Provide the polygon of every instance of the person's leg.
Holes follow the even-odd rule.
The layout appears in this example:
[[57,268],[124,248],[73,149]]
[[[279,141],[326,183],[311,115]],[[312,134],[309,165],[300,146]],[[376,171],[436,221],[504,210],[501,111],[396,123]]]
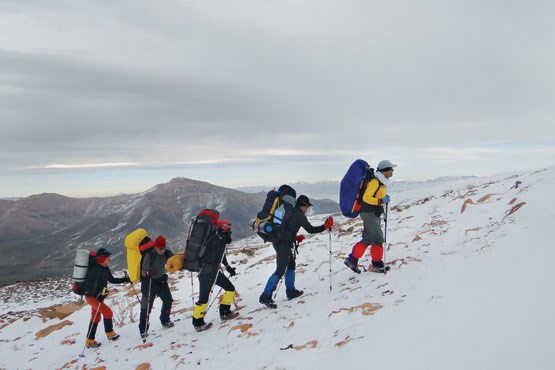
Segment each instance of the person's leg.
[[160,314],[160,320],[163,327],[168,327],[174,326],[170,319],[170,315],[173,302],[173,298],[167,282],[167,277],[159,283],[158,295],[162,301],[161,313]]
[[288,299],[292,299],[301,296],[304,292],[295,288],[295,275],[296,261],[291,249],[289,251],[289,259],[286,271],[285,272],[285,277],[286,295]]
[[224,291],[221,302],[219,307],[219,311],[221,319],[225,320],[233,318],[235,316],[231,310],[231,304],[233,301],[235,294],[235,287],[230,281],[228,277],[221,273],[217,277],[216,281],[216,285],[220,286]]
[[101,345],[97,341],[96,343],[95,339],[97,328],[101,318],[100,308],[101,304],[95,297],[86,296],[85,300],[91,307],[91,316],[87,331],[86,347],[91,348],[96,348]]
[[193,313],[193,317],[192,321],[193,325],[197,331],[202,331],[208,328],[208,324],[205,323],[204,318],[206,314],[206,310],[211,290],[214,284],[216,276],[218,273],[217,269],[210,269],[204,268],[198,276],[199,286],[199,296],[198,300],[195,305]]
[[146,337],[148,332],[149,323],[147,323],[156,295],[156,290],[155,285],[152,279],[141,279],[141,307],[139,319],[139,330],[142,337]]

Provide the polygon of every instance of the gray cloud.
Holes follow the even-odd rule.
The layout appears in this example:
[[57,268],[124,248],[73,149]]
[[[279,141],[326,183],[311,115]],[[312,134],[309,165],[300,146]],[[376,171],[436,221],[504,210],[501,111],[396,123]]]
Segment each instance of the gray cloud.
[[0,170],[53,164],[131,162],[156,167],[184,161],[231,159],[233,164],[286,159],[282,156],[256,155],[257,151],[299,150],[305,160],[320,164],[338,158],[347,158],[358,152],[372,155],[395,148],[410,161],[412,150],[423,152],[428,148],[490,147],[495,142],[553,147],[555,82],[555,29],[551,19],[555,6],[549,0],[525,4],[490,1],[477,3],[460,1],[332,2],[207,2],[197,3],[129,1],[112,2],[72,1],[4,1],[0,6],[0,88],[0,132],[3,142]]

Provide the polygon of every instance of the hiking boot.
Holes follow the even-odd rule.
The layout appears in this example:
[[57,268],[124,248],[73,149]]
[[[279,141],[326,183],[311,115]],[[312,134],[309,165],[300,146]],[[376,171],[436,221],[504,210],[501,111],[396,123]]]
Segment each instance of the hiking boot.
[[211,323],[206,323],[202,317],[200,318],[194,318],[194,316],[192,322],[194,327],[197,332],[201,332],[206,330],[210,328],[213,324],[210,322]]
[[170,320],[171,321],[168,321],[164,323],[162,323],[162,326],[165,328],[170,328],[174,327],[174,323]]
[[260,296],[259,301],[259,302],[265,305],[270,308],[277,308],[277,305],[272,298],[272,297],[264,293]]
[[383,261],[376,262],[372,261],[372,263],[369,268],[370,271],[378,273],[385,273],[390,270],[390,266],[385,266],[383,262]]
[[358,260],[353,257],[350,255],[344,260],[344,264],[348,267],[354,272],[360,274],[361,272],[361,271],[358,267]]
[[120,337],[120,335],[115,333],[116,332],[112,331],[106,333],[107,339],[110,341],[115,341],[119,339]]
[[286,292],[287,298],[290,300],[296,298],[300,296],[304,293],[302,290],[298,290],[294,288],[290,289],[287,289]]
[[379,273],[384,274],[388,271],[389,271],[389,266],[385,266],[382,260],[377,262],[372,261],[372,263],[369,268],[370,271]]
[[212,327],[213,324],[211,322],[207,323],[203,323],[199,325],[194,325],[194,327],[197,332],[201,332],[207,330]]
[[210,322],[211,323],[204,324],[200,326],[196,326],[194,327],[197,332],[201,332],[207,330],[212,327],[212,323]]
[[375,267],[371,266],[370,269],[371,272],[380,273],[385,273],[390,270],[390,268],[389,266],[381,267]]
[[86,347],[89,348],[97,348],[101,346],[101,343],[100,343],[93,339],[87,339],[86,342]]
[[236,312],[228,311],[230,312],[226,312],[220,315],[221,320],[224,321],[231,320],[240,315],[238,314],[240,313]]

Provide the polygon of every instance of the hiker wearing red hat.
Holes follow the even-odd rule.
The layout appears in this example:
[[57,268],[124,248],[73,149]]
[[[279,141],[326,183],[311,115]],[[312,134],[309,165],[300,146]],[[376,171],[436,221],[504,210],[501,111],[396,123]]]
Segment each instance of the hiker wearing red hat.
[[168,283],[168,276],[166,272],[166,261],[175,254],[167,248],[165,236],[159,235],[154,241],[153,248],[149,249],[143,256],[141,266],[141,292],[142,296],[141,303],[141,309],[139,319],[139,328],[140,334],[143,339],[148,336],[149,317],[153,306],[154,301],[157,296],[162,300],[162,304],[160,316],[161,325],[165,328],[171,328],[175,324],[170,320],[170,316],[173,299]]
[[220,301],[219,310],[220,317],[222,321],[230,320],[238,316],[239,312],[231,312],[231,304],[234,300],[235,294],[235,288],[227,276],[220,271],[220,265],[223,264],[231,277],[236,276],[236,270],[228,264],[225,253],[227,245],[231,243],[232,225],[226,219],[222,219],[217,222],[216,228],[213,235],[209,236],[207,243],[205,252],[201,259],[202,267],[198,275],[199,285],[199,296],[194,308],[193,317],[193,326],[198,332],[206,330],[212,326],[212,323],[206,323],[204,319],[207,309],[207,305],[212,287],[216,285],[222,288],[224,292]]
[[109,341],[117,340],[120,336],[113,329],[113,324],[112,320],[113,314],[112,310],[106,304],[104,300],[108,294],[107,287],[108,282],[115,284],[130,283],[129,277],[119,278],[115,278],[108,267],[111,253],[106,248],[99,248],[96,252],[93,259],[86,276],[84,287],[84,291],[85,301],[91,306],[92,312],[87,334],[86,345],[87,348],[97,348],[102,344],[95,340],[96,331],[102,315],[106,335]]

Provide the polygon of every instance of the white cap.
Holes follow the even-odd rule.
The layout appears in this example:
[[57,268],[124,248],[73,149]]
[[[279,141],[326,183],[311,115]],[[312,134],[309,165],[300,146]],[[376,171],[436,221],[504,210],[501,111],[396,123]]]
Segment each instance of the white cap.
[[396,167],[397,165],[392,163],[388,160],[383,160],[381,161],[380,161],[377,167],[377,168],[378,171],[382,171],[383,169]]

